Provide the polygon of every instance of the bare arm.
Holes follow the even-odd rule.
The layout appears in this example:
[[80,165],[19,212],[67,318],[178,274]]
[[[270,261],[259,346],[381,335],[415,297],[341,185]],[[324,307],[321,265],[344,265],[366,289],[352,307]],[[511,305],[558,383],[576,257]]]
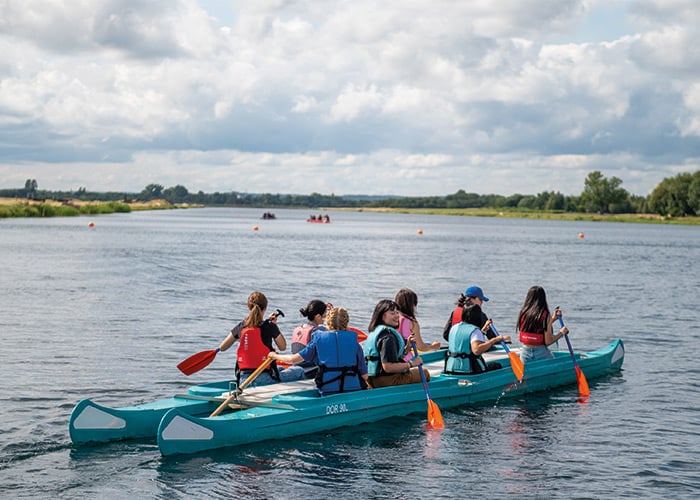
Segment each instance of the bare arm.
[[281,354],[271,351],[268,355],[268,357],[274,359],[272,360],[280,361],[284,363],[292,365],[293,364],[299,363],[304,361],[303,357],[297,353],[295,354]]
[[556,335],[553,334],[553,323],[557,321],[559,316],[561,315],[561,311],[559,309],[555,309],[554,313],[552,316],[551,322],[547,325],[547,328],[545,332],[545,344],[548,346],[556,342],[566,333],[568,333],[568,329],[566,326],[562,327]]
[[414,340],[416,344],[417,349],[421,351],[432,351],[440,349],[440,342],[438,341],[434,342],[429,345],[424,342],[421,336],[419,323],[415,320],[412,320],[410,326],[411,331]]
[[283,334],[280,333],[274,340],[276,344],[280,351],[282,351],[286,350],[287,345],[286,340]]
[[473,353],[477,356],[479,356],[488,351],[493,345],[502,341],[510,341],[510,336],[504,336],[500,335],[484,342],[478,341],[472,341],[470,345]]
[[219,347],[219,348],[221,352],[225,351],[231,347],[238,339],[234,337],[233,333],[229,333],[226,338],[222,341]]

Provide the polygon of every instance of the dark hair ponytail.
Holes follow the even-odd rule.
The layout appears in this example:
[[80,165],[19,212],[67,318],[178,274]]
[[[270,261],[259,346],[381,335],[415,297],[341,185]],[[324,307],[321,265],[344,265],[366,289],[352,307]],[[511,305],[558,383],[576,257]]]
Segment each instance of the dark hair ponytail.
[[313,319],[317,314],[323,315],[327,307],[326,303],[319,300],[311,300],[305,308],[299,309],[300,314],[308,319],[308,320],[313,321]]

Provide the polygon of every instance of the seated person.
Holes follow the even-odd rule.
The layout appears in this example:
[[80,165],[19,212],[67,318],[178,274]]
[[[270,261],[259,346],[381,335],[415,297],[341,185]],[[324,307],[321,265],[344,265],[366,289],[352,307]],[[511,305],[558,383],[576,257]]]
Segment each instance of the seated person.
[[[456,307],[453,311],[443,330],[443,338],[448,341],[448,335],[451,327],[461,322],[462,310],[467,304],[474,303],[483,306],[484,302],[488,302],[489,298],[485,296],[482,289],[477,286],[469,286],[462,295],[461,294],[456,303]],[[489,339],[496,337],[496,333],[490,327],[485,330],[485,336]],[[480,322],[476,325],[483,325],[488,319],[482,308],[482,316]]]
[[327,323],[328,330],[317,330],[308,345],[298,353],[292,354],[279,354],[271,351],[268,356],[273,359],[285,363],[292,363],[309,362],[319,366],[315,381],[320,394],[323,395],[360,390],[366,386],[367,374],[367,368],[362,349],[358,342],[357,333],[347,330],[349,319],[348,311],[341,307],[337,307],[330,310],[327,316]]
[[[295,328],[292,333],[291,342],[291,353],[294,354],[298,353],[308,345],[316,331],[322,330],[326,330],[325,323],[328,310],[329,312],[332,305],[316,299],[310,301],[306,307],[299,309],[300,314],[307,319]],[[312,363],[304,362],[298,365],[306,369],[316,366]],[[315,369],[306,373],[313,373],[309,378],[313,377]]]
[[[370,334],[364,344],[364,352],[369,374],[368,383],[371,388],[399,385],[422,382],[419,370],[423,370],[427,382],[430,378],[429,372],[422,367],[422,360],[419,356],[405,362],[402,358],[409,351],[410,343],[405,342],[401,334],[397,331],[400,317],[397,304],[390,300],[382,300],[376,306],[369,326]],[[413,334],[408,340],[413,342]]]
[[464,306],[462,316],[462,322],[452,326],[449,332],[448,349],[444,372],[448,374],[476,374],[502,368],[501,364],[497,362],[486,363],[482,355],[495,344],[502,341],[511,341],[509,336],[497,336],[487,340],[484,333],[491,325],[491,319],[481,324],[482,314],[481,307],[473,302]]

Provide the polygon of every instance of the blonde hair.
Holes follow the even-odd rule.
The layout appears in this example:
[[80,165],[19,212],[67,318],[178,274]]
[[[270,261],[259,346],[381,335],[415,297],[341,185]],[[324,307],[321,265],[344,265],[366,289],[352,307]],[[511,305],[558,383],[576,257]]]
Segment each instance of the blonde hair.
[[346,330],[348,326],[349,320],[349,316],[348,312],[345,308],[341,307],[333,307],[327,315],[326,324],[329,330],[333,331],[337,331]]
[[263,321],[263,314],[268,304],[267,298],[262,292],[254,291],[248,296],[247,306],[250,312],[244,321],[245,326],[250,327],[258,327]]

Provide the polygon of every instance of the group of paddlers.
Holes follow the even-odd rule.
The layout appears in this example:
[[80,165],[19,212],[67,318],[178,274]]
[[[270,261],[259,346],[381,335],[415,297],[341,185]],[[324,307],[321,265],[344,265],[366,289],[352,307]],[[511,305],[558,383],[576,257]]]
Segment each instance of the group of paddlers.
[[[312,376],[321,395],[365,389],[422,382],[420,369],[427,381],[430,377],[418,352],[434,351],[442,347],[438,341],[427,344],[423,341],[415,314],[418,301],[416,293],[409,289],[400,289],[393,300],[381,300],[376,305],[368,327],[368,335],[350,327],[348,310],[319,300],[313,300],[299,311],[306,321],[293,330],[291,342],[291,354],[277,353],[287,349],[287,341],[277,325],[279,310],[265,318],[268,302],[265,295],[258,291],[251,293],[247,300],[248,316],[234,327],[220,345],[219,350],[225,351],[239,341],[235,371],[239,386],[255,372],[256,378],[249,386],[293,381]],[[482,309],[483,303],[489,300],[479,286],[470,286],[461,294],[442,334],[448,344],[444,372],[452,374],[475,374],[501,368],[498,362],[485,362],[483,354],[500,342],[511,342],[510,336],[498,335]],[[534,286],[529,289],[518,319],[519,338],[523,346],[520,355],[523,363],[553,357],[547,347],[569,331],[563,326],[555,336],[552,325],[562,315],[558,307],[552,315],[549,310],[544,289]],[[265,371],[256,371],[269,357],[273,360]]]

